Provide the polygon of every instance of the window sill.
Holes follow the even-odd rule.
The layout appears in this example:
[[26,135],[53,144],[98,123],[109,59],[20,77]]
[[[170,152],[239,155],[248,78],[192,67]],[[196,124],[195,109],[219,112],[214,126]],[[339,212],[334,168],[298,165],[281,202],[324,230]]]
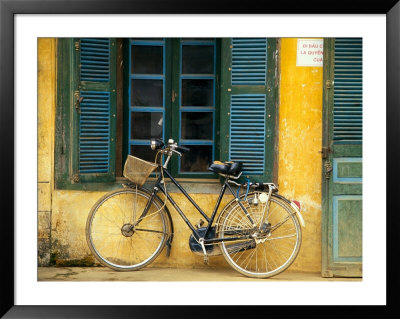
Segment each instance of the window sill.
[[[221,184],[218,179],[196,179],[192,178],[188,179],[181,178],[177,178],[177,181],[180,183],[187,193],[192,194],[220,194]],[[123,183],[127,183],[130,181],[123,177],[117,177],[115,182],[107,183],[83,183],[69,184],[63,187],[57,189],[61,190],[100,191],[105,191],[105,192],[121,188]],[[170,193],[181,193],[179,189],[170,181],[168,179],[166,180],[167,190]],[[151,190],[156,180],[155,178],[149,178],[146,182],[143,187],[146,189]]]

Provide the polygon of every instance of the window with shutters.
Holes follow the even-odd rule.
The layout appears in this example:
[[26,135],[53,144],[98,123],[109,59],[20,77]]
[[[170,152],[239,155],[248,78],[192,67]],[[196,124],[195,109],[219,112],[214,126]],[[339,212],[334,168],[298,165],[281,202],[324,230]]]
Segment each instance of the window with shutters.
[[[190,178],[217,178],[215,174],[207,170],[209,163],[215,160],[240,161],[244,163],[244,177],[270,182],[273,177],[277,81],[276,83],[276,39],[232,38],[221,39],[203,38],[139,38],[118,40],[123,46],[123,54],[117,53],[117,39],[81,39],[58,39],[58,75],[56,145],[56,187],[61,188],[80,188],[95,189],[94,182],[114,182],[121,174],[125,158],[129,153],[153,162],[155,153],[151,151],[149,140],[153,137],[165,139],[172,138],[180,144],[188,147],[192,150],[181,158],[176,157],[170,164],[170,170],[175,177]],[[117,68],[123,66],[123,76],[117,76]],[[124,93],[117,95],[117,87]]]

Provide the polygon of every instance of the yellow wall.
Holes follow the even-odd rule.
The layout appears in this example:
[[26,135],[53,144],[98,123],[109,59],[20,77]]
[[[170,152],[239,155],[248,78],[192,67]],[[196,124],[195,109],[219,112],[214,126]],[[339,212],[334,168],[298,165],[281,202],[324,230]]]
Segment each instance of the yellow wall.
[[[71,264],[71,259],[78,263],[83,262],[94,262],[90,257],[88,260],[89,250],[87,247],[85,236],[85,225],[88,214],[95,203],[106,192],[91,192],[56,190],[53,195],[52,217],[52,227],[53,253],[57,253],[58,264],[63,265]],[[222,256],[212,257],[208,266],[204,266],[202,256],[195,255],[190,251],[189,244],[189,237],[191,232],[182,219],[170,204],[167,205],[173,219],[174,231],[174,235],[170,257],[166,258],[166,250],[148,267],[177,267],[198,268],[219,266],[228,267]],[[192,205],[186,200],[182,194],[171,194],[174,200],[178,203],[189,219],[195,225],[201,217]],[[218,194],[191,194],[192,197],[204,211],[211,212],[217,199]],[[232,197],[226,197],[219,207],[223,207]]]
[[278,181],[280,193],[286,197],[298,200],[302,203],[302,210],[306,225],[303,231],[303,238],[301,252],[291,268],[306,271],[320,271],[321,267],[321,160],[322,136],[322,93],[323,67],[304,67],[296,66],[297,38],[283,38],[281,42],[281,70],[280,93],[279,126],[279,160]]
[[[296,67],[296,57],[297,39],[282,39],[280,52],[281,66],[279,123],[279,176],[278,181],[280,193],[289,198],[301,201],[306,227],[303,231],[303,242],[299,257],[288,271],[316,272],[321,270],[321,159],[320,155],[322,136],[322,67]],[[104,192],[92,192],[53,190],[54,147],[56,72],[56,41],[52,39],[39,39],[39,71],[38,75],[39,87],[39,125],[38,130],[39,164],[39,241],[48,242],[51,226],[52,252],[58,263],[66,265],[77,263],[92,262],[87,246],[84,232],[86,219],[91,207]],[[175,235],[170,258],[165,258],[165,252],[154,262],[153,266],[176,267],[204,267],[202,257],[192,254],[188,246],[190,232],[178,214],[169,206],[175,229]],[[218,194],[193,194],[193,197],[205,211],[211,212]],[[182,194],[173,194],[174,199],[179,203],[192,222],[196,223],[200,216],[190,204],[186,205]],[[211,257],[209,267],[229,267],[222,257]],[[50,256],[46,256],[44,260],[49,260]]]
[[49,249],[50,245],[51,195],[53,188],[53,171],[54,133],[55,104],[56,86],[56,40],[42,38],[38,40],[38,103],[38,260],[39,264],[47,264],[50,259]]

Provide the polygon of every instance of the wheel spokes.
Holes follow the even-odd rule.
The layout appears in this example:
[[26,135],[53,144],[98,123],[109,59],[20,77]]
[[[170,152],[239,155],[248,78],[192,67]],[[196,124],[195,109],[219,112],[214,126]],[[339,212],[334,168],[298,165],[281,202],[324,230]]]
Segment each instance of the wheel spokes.
[[166,223],[163,213],[154,201],[151,205],[148,214],[141,222],[140,227],[135,228],[133,224],[138,212],[143,211],[150,197],[147,197],[140,193],[136,193],[132,191],[121,191],[123,192],[113,194],[99,205],[92,215],[90,222],[89,234],[90,244],[97,257],[108,265],[118,268],[135,267],[141,267],[159,253],[165,243],[165,239],[168,235]]
[[258,227],[253,227],[248,225],[239,205],[232,205],[219,224],[219,237],[222,238],[240,234],[252,237],[253,245],[247,243],[235,244],[224,242],[221,244],[223,253],[225,257],[235,269],[249,276],[255,276],[268,277],[276,274],[287,268],[295,258],[297,254],[299,246],[299,225],[292,213],[290,209],[276,199],[271,199],[269,205],[264,204],[254,205],[249,204],[250,200],[242,202]]

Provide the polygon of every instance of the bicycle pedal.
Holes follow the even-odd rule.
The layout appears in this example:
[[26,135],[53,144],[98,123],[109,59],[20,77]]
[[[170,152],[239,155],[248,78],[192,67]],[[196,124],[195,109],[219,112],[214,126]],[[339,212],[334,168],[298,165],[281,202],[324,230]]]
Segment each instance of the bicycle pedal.
[[209,259],[207,255],[204,255],[204,260],[203,260],[205,265],[208,265],[209,263]]

